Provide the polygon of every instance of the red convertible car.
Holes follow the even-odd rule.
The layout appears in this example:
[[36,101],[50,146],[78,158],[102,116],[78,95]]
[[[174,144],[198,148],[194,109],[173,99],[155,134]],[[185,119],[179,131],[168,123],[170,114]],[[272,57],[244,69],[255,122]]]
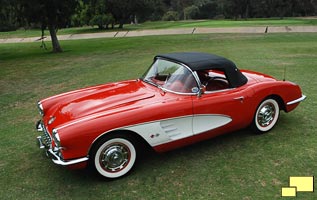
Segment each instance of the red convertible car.
[[225,58],[211,54],[192,52],[163,54],[155,56],[154,61],[143,77],[139,79],[106,84],[73,91],[46,98],[38,102],[38,106],[42,119],[37,124],[37,130],[43,133],[37,138],[40,148],[46,149],[47,154],[55,164],[77,168],[82,168],[90,165],[101,175],[108,178],[118,178],[128,173],[134,165],[137,157],[142,150],[138,147],[143,142],[158,152],[162,152],[177,148],[250,126],[256,133],[264,133],[270,131],[278,121],[280,110],[289,112],[296,108],[306,97],[302,93],[300,87],[292,82],[275,80],[272,76],[246,70],[239,70],[233,62]]

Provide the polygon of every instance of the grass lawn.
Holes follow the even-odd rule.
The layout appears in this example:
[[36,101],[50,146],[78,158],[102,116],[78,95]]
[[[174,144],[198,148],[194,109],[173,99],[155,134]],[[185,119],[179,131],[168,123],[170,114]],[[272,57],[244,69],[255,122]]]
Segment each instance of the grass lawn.
[[[317,176],[317,155],[316,146],[317,142],[316,131],[317,89],[316,85],[317,65],[317,34],[292,33],[294,34],[220,34],[198,35],[157,36],[66,41],[60,41],[65,53],[53,54],[39,48],[40,43],[8,44],[0,44],[0,158],[0,193],[2,199],[151,199],[235,199],[239,200],[262,199],[280,199],[282,186],[288,186],[289,176]],[[145,158],[139,163],[130,175],[114,181],[105,181],[86,171],[71,171],[53,164],[36,145],[35,139],[38,134],[34,129],[35,123],[40,117],[36,107],[37,100],[55,94],[87,86],[126,79],[135,79],[142,75],[152,61],[153,55],[175,51],[195,51],[215,53],[227,57],[236,62],[239,67],[266,73],[282,80],[284,67],[286,67],[286,79],[291,80],[301,85],[303,92],[309,97],[296,110],[288,114],[282,113],[278,124],[269,134],[255,135],[248,130],[243,130],[159,155],[155,154]],[[299,199],[317,199],[315,180],[315,193],[298,193]]]
[[[90,27],[90,26],[75,28],[67,28],[58,30],[58,35],[73,34],[94,33],[99,32],[110,31],[131,31],[136,30],[159,29],[182,28],[211,27],[209,28],[228,27],[237,27],[260,26],[296,26],[317,25],[317,18],[310,18],[306,19],[296,18],[288,18],[282,19],[276,18],[271,18],[267,19],[259,19],[237,20],[198,20],[176,21],[164,21],[146,22],[135,25],[128,24],[124,25],[124,29],[118,29],[100,30],[96,27]],[[41,37],[41,30],[17,30],[17,31],[7,32],[0,32],[0,39],[7,38]],[[49,35],[49,31],[46,31],[45,35]]]

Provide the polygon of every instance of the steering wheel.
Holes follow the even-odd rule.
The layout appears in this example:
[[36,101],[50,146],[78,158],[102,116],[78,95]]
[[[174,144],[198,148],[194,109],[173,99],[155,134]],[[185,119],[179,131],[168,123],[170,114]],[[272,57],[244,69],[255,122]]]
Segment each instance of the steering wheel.
[[207,86],[208,85],[210,81],[217,79],[221,79],[222,80],[227,81],[227,79],[223,77],[217,76],[213,76],[215,77],[209,77],[206,81],[205,80],[203,84],[206,88]]
[[164,82],[164,84],[165,86],[167,82],[171,75],[172,74],[168,73],[166,78]]

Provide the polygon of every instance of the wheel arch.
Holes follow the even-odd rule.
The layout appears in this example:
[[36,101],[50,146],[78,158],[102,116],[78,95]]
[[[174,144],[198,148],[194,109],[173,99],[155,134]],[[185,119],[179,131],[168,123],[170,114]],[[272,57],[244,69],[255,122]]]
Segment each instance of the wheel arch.
[[271,98],[277,101],[277,102],[279,106],[280,110],[282,110],[286,111],[286,107],[285,103],[283,99],[280,95],[275,94],[271,94],[271,95],[265,97],[261,102],[262,102],[267,99]]
[[87,155],[90,155],[91,153],[91,152],[98,143],[105,138],[112,138],[116,135],[121,136],[125,136],[132,139],[134,143],[135,141],[139,147],[150,148],[148,149],[152,148],[148,142],[141,136],[135,132],[130,130],[123,130],[119,129],[117,130],[113,130],[102,134],[97,137],[92,143],[89,149],[88,150]]
[[[272,81],[270,82],[263,82],[256,84],[252,87],[254,91],[254,94],[256,98],[258,103],[262,102],[268,98],[272,98],[276,100],[278,102],[280,110],[285,110],[283,111],[288,112],[289,109],[286,103],[295,99],[297,98],[292,93],[297,91],[297,86],[290,82],[284,81]],[[298,93],[302,94],[301,93],[300,90]]]

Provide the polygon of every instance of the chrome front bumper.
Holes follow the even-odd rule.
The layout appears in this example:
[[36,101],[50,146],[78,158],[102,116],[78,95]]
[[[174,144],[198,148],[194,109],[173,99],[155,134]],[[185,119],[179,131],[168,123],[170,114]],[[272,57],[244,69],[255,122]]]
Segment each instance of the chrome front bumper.
[[305,94],[304,96],[303,94],[301,97],[295,100],[288,102],[287,105],[290,105],[298,103],[305,100],[306,98]]
[[[71,165],[87,161],[90,158],[86,157],[75,159],[65,161],[60,155],[59,157],[59,150],[56,148],[54,151],[52,148],[51,141],[52,140],[47,138],[50,137],[50,136],[41,122],[42,121],[39,121],[36,126],[37,131],[41,132],[44,134],[41,136],[36,137],[38,145],[40,149],[46,149],[46,154],[55,164],[65,166]],[[46,141],[50,140],[49,143]]]
[[42,141],[42,136],[38,136],[37,139],[38,144],[40,149],[45,149],[45,147]]

